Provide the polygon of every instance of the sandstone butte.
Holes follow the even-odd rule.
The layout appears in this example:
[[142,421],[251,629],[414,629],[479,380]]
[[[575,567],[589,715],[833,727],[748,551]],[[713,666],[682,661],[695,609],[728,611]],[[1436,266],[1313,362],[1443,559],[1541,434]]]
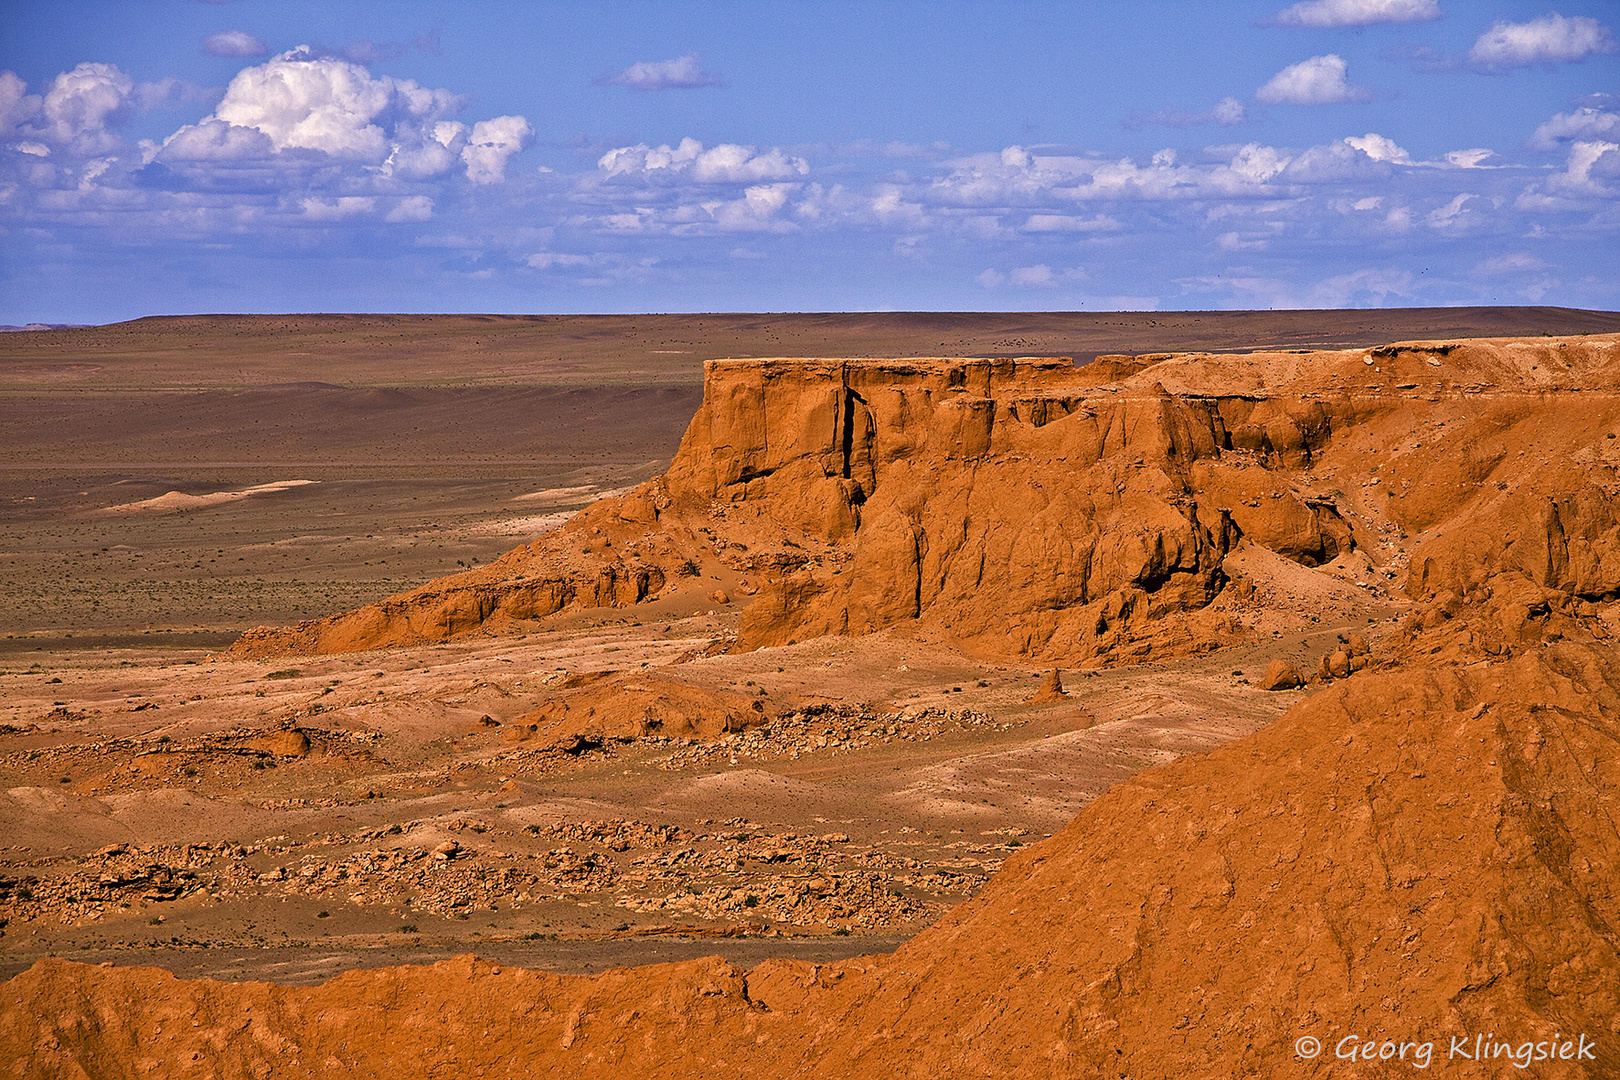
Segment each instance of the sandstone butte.
[[[1228,581],[1222,559],[1245,541],[1309,566],[1358,554],[1383,573],[1402,570],[1413,613],[1374,646],[1366,667],[1304,699],[1270,727],[1207,754],[1140,772],[1088,805],[1064,831],[1010,859],[982,892],[894,953],[821,966],[772,960],[745,972],[717,959],[572,977],[501,968],[469,956],[432,966],[351,972],[315,988],[179,980],[163,971],[44,961],[0,987],[0,1043],[20,1076],[995,1076],[1050,1077],[1409,1076],[1411,1061],[1336,1061],[1340,1040],[1433,1043],[1433,1068],[1505,1076],[1508,1065],[1447,1058],[1454,1037],[1521,1044],[1584,1036],[1584,1058],[1535,1062],[1534,1076],[1620,1077],[1620,663],[1612,643],[1620,627],[1620,337],[1557,339],[1408,343],[1365,351],[1104,359],[1080,371],[1055,361],[719,361],[709,364],[705,401],[668,473],[488,566],[341,616],[245,636],[241,656],[360,649],[487,631],[582,605],[627,604],[681,590],[749,596],[738,648],[913,622],[972,652],[1082,668],[1217,647],[1229,631],[1210,607]],[[1326,1047],[1314,1062],[1295,1055],[1303,1035]],[[725,708],[692,728],[733,723]],[[556,725],[566,700],[534,724]]]

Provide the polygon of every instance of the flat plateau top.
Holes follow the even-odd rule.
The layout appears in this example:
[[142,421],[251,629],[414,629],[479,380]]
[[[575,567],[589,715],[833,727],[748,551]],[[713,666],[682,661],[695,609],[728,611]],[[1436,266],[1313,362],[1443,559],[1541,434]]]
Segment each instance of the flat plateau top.
[[1190,312],[884,313],[666,315],[225,315],[154,317],[104,326],[0,334],[0,391],[219,389],[310,383],[344,387],[613,386],[699,386],[705,360],[718,357],[1071,357],[1082,364],[1099,354],[1365,347],[1421,338],[1527,336],[1620,332],[1620,313],[1551,308],[1506,307],[1327,311]]

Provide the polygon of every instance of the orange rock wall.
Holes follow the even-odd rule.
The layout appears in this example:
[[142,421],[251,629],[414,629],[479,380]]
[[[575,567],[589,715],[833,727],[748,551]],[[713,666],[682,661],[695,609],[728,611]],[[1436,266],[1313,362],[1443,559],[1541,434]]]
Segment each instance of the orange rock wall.
[[1221,561],[1242,533],[1304,562],[1326,561],[1354,542],[1332,507],[1301,501],[1290,492],[1260,513],[1232,510],[1270,477],[1250,477],[1222,459],[1237,444],[1284,464],[1306,464],[1332,432],[1320,406],[1169,394],[1160,386],[1095,388],[1091,375],[1062,360],[935,361],[715,361],[708,364],[705,400],[664,480],[673,500],[694,508],[720,503],[728,516],[759,519],[844,552],[847,558],[808,565],[771,583],[744,616],[743,645],[759,646],[828,633],[866,633],[907,619],[928,618],[966,647],[984,652],[1081,661],[1104,653],[1152,619],[1203,608],[1222,586]]
[[709,593],[715,572],[743,577],[743,649],[831,633],[864,633],[916,619],[973,654],[1085,666],[1218,647],[1232,629],[1205,609],[1224,584],[1223,559],[1241,539],[1312,566],[1360,549],[1382,562],[1379,531],[1421,533],[1406,585],[1413,596],[1464,591],[1497,570],[1516,569],[1545,584],[1556,578],[1587,596],[1620,555],[1614,500],[1620,340],[1608,335],[1565,340],[1451,342],[1339,351],[1103,358],[1078,371],[1065,360],[719,360],[707,364],[704,401],[665,477],[583,511],[563,527],[493,563],[358,610],[282,629],[251,630],[232,648],[236,655],[330,652],[431,641],[577,609]]

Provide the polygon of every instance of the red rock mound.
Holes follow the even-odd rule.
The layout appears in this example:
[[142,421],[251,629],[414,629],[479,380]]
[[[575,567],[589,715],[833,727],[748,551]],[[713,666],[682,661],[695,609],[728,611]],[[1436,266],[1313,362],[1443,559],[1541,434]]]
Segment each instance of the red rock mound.
[[505,726],[506,738],[539,748],[552,747],[567,749],[652,736],[709,740],[771,722],[778,712],[768,700],[735,692],[698,687],[655,673],[606,673],[600,676],[575,677],[579,685],[560,687],[542,705]]
[[1053,669],[1043,679],[1041,684],[1027,701],[1031,704],[1047,703],[1066,700],[1066,692],[1061,680],[1061,672],[1057,669]]

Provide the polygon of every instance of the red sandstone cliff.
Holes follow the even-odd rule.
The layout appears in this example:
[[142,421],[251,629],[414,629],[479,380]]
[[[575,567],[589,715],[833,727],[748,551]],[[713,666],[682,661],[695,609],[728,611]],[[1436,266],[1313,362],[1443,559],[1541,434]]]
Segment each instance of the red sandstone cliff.
[[601,501],[553,532],[491,564],[342,615],[242,635],[235,655],[344,651],[434,640],[574,609],[709,592],[717,572],[742,583],[744,649],[827,633],[859,633],[918,619],[974,653],[1093,666],[1217,646],[1238,630],[1206,607],[1224,585],[1223,558],[1242,539],[1311,566],[1360,550],[1378,567],[1398,571],[1417,536],[1411,593],[1465,587],[1447,565],[1521,566],[1545,579],[1550,559],[1603,559],[1612,440],[1620,346],[1614,335],[1566,340],[1421,343],[1372,350],[1105,358],[1079,371],[1063,360],[758,360],[710,362],[703,403],[666,475],[621,498]]

